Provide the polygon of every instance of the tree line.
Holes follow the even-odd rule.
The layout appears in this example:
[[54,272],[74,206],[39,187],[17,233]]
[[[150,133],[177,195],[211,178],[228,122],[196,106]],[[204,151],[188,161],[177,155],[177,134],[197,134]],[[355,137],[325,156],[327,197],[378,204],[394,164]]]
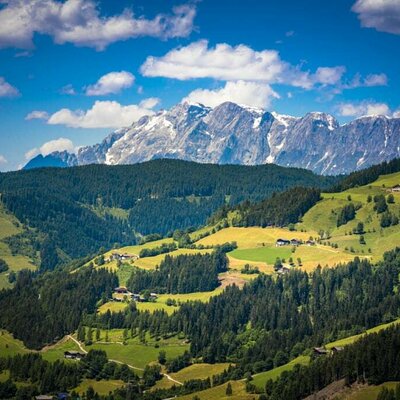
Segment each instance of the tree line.
[[[174,230],[203,225],[211,214],[225,203],[236,204],[247,199],[258,201],[296,185],[325,188],[337,182],[337,178],[319,176],[305,170],[268,165],[250,167],[235,165],[221,165],[200,164],[176,160],[155,160],[141,164],[118,166],[94,165],[70,168],[48,168],[4,173],[0,173],[0,190],[4,204],[24,224],[36,229],[43,235],[48,236],[67,257],[74,258],[97,252],[100,247],[110,248],[115,244],[134,244],[137,232],[145,235],[157,233],[163,236]],[[128,218],[116,218],[110,210],[116,208],[125,210]]]

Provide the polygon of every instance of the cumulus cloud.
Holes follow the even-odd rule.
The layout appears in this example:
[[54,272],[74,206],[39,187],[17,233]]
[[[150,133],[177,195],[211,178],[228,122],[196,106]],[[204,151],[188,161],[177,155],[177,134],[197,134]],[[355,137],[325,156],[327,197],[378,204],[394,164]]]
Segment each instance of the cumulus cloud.
[[362,102],[360,103],[341,103],[338,107],[338,111],[341,116],[350,117],[356,117],[368,115],[391,115],[390,109],[388,105],[384,103],[368,102]]
[[8,162],[6,158],[2,155],[0,155],[0,164],[7,164]]
[[374,28],[379,31],[400,35],[400,2],[397,0],[357,0],[352,9],[353,12],[357,13],[362,26],[368,28]]
[[66,138],[57,138],[59,139],[52,140],[45,143],[40,147],[31,149],[25,153],[25,159],[29,160],[35,157],[40,154],[46,156],[52,153],[57,151],[59,152],[63,151],[74,152],[76,148],[71,140]]
[[150,100],[148,99],[137,105],[129,105],[125,106],[115,101],[96,101],[90,110],[72,110],[65,108],[58,111],[50,116],[47,123],[51,125],[65,125],[74,128],[116,128],[130,125],[145,115],[150,115],[154,114],[153,108],[157,103],[154,99]]
[[[10,84],[2,77],[0,77],[0,97],[14,97],[19,95],[20,94],[17,88],[16,88]],[[0,29],[1,31],[1,26]]]
[[[162,57],[149,56],[141,67],[141,73],[148,77],[163,77],[184,80],[203,78],[210,78],[223,81],[238,81],[263,82],[267,84],[284,84],[309,90],[316,87],[337,86],[341,85],[346,70],[345,66],[320,67],[314,72],[304,70],[299,66],[292,65],[281,59],[279,53],[275,50],[268,50],[256,51],[245,45],[231,46],[223,42],[210,48],[206,40],[201,40],[184,47],[180,47],[170,51]],[[370,76],[369,81],[372,86],[373,78],[378,76]]]
[[85,93],[89,96],[96,96],[119,93],[122,90],[128,88],[132,86],[135,80],[134,75],[129,72],[125,71],[118,72],[111,72],[102,76],[95,84],[87,87]]
[[342,66],[337,66],[339,67],[319,67],[316,72],[315,75],[315,81],[324,85],[335,85],[340,82],[346,70],[346,68]]
[[36,0],[32,1],[20,0],[1,0],[3,6],[0,10],[0,48],[13,47],[24,49],[30,49],[34,47],[33,38],[35,33],[51,36],[56,44],[72,43],[77,46],[93,47],[98,50],[103,50],[111,43],[122,40],[143,36],[157,37],[163,39],[182,37],[187,37],[193,29],[193,21],[197,11],[193,4],[184,5],[173,8],[171,14],[158,14],[152,19],[147,19],[142,16],[136,17],[131,9],[125,9],[121,14],[110,16],[101,16],[97,2],[90,0]]
[[30,120],[39,119],[46,120],[49,118],[49,114],[45,111],[36,110],[31,112],[26,115],[25,120]]
[[212,107],[214,107],[226,101],[231,101],[239,104],[243,104],[255,107],[263,108],[268,107],[274,98],[279,98],[279,95],[267,84],[256,82],[237,81],[235,82],[227,82],[224,87],[215,90],[199,89],[193,91],[182,101],[197,102]]
[[159,77],[159,76],[184,80],[196,78],[212,78],[220,80],[241,80],[275,82],[284,70],[285,66],[279,56],[278,52],[274,50],[255,51],[244,45],[240,45],[233,47],[224,43],[218,44],[213,48],[208,49],[208,43],[205,39],[197,42],[192,43],[185,47],[174,49],[169,52],[164,56],[159,58],[150,56],[141,67],[141,71],[144,76],[153,77]]

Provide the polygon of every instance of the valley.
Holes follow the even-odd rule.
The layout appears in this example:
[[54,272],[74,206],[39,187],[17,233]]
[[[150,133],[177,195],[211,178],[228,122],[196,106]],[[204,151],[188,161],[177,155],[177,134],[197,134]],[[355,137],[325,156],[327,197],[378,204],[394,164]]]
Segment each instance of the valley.
[[[66,351],[106,354],[110,363],[128,367],[141,381],[149,379],[151,368],[161,365],[160,374],[145,391],[156,399],[163,399],[171,393],[179,399],[219,399],[250,400],[262,394],[271,380],[278,386],[286,373],[297,373],[297,364],[310,369],[316,361],[313,348],[317,344],[327,350],[355,345],[365,337],[388,331],[399,323],[396,305],[397,282],[379,275],[384,273],[380,264],[395,265],[385,253],[394,249],[400,241],[400,226],[395,217],[400,215],[400,193],[392,190],[400,181],[400,171],[382,176],[366,185],[350,188],[340,192],[322,192],[319,200],[294,222],[281,226],[243,226],[256,205],[231,205],[212,216],[209,224],[196,229],[178,229],[169,236],[142,236],[141,243],[114,247],[68,264],[62,279],[76,281],[85,274],[89,289],[93,273],[101,273],[107,288],[101,297],[91,298],[90,312],[83,316],[76,330],[34,352],[51,363],[57,360],[74,366],[78,362],[63,359]],[[109,391],[124,390],[126,383],[116,375],[94,380],[89,373],[73,390],[83,394],[91,387],[100,395],[106,396]],[[185,270],[186,263],[200,262],[206,256],[218,263],[210,272],[216,280],[212,290],[187,290],[185,285],[194,286],[201,269]],[[3,330],[0,336],[1,355],[13,357],[18,354],[29,354],[32,350],[7,331]],[[376,303],[374,313],[363,319],[355,310],[365,307],[375,279],[386,293],[382,304]],[[1,211],[3,240],[25,232],[20,222],[3,206]],[[375,400],[380,389],[370,385],[352,388],[339,394],[343,400],[352,400],[363,394]],[[333,294],[322,294],[320,306],[313,305],[313,298],[318,295],[311,283],[318,279],[323,288],[330,279],[337,283],[332,287]],[[170,268],[168,288],[157,289],[155,275],[166,276],[164,270]],[[285,338],[284,329],[305,329],[307,339],[300,340],[304,333],[295,333],[299,339]],[[12,269],[21,264],[17,254],[13,258],[5,247],[4,256]],[[349,312],[347,302],[361,287],[365,288]],[[289,351],[273,340],[269,331],[288,341]],[[235,343],[236,350],[228,350],[227,337]],[[39,298],[47,293],[38,281]],[[216,256],[219,252],[226,265],[219,266]],[[220,342],[214,350],[208,350],[216,337]],[[207,320],[213,314],[221,316],[221,321]],[[135,291],[132,287],[140,287],[146,281],[146,290]],[[170,366],[177,362],[183,363],[176,371]],[[336,300],[331,305],[322,299],[332,297]],[[205,336],[203,340],[194,333],[200,330]],[[4,383],[8,376],[6,370],[0,378]],[[375,275],[370,268],[378,268],[380,274]],[[214,331],[207,333],[201,323]],[[262,347],[265,341],[270,344],[271,349]],[[117,294],[116,286],[117,281],[122,291]],[[138,293],[136,301],[130,300],[134,293]],[[225,352],[218,356],[218,345]],[[199,318],[192,319],[191,314],[201,314]],[[388,306],[392,312],[381,314]],[[29,268],[37,268],[30,259]],[[181,272],[171,275],[176,267]],[[233,324],[227,331],[224,324]],[[273,313],[279,313],[275,323]],[[307,312],[298,313],[304,306]],[[204,339],[210,342],[204,348]],[[308,318],[315,321],[309,326]],[[5,288],[13,285],[7,282]]]

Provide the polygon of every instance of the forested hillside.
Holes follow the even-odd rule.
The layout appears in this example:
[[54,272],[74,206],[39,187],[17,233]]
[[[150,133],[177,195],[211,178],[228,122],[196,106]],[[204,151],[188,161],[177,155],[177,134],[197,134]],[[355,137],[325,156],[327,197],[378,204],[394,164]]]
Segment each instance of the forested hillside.
[[98,251],[101,246],[109,248],[115,244],[134,244],[136,234],[158,233],[164,235],[176,229],[202,225],[215,210],[224,204],[236,204],[246,199],[258,201],[278,192],[294,186],[326,188],[337,182],[337,178],[321,177],[305,170],[266,165],[251,167],[228,165],[223,166],[200,164],[175,160],[155,160],[147,163],[125,166],[115,166],[95,165],[65,169],[49,168],[0,174],[0,192],[3,203],[22,222],[50,237],[52,242],[68,257],[74,258]]

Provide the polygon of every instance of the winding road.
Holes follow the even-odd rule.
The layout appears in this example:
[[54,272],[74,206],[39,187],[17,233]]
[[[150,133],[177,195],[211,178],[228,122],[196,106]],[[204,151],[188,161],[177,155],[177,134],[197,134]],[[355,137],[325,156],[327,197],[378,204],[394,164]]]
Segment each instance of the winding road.
[[[75,338],[71,335],[67,335],[68,338],[76,343],[82,353],[87,354],[87,350],[83,347],[82,343]],[[130,368],[135,370],[144,371],[144,369],[127,364],[119,360],[111,359],[108,360],[122,365],[125,364]],[[169,380],[179,385],[183,386],[183,383],[176,380],[169,375],[165,373],[161,374],[166,377]]]

